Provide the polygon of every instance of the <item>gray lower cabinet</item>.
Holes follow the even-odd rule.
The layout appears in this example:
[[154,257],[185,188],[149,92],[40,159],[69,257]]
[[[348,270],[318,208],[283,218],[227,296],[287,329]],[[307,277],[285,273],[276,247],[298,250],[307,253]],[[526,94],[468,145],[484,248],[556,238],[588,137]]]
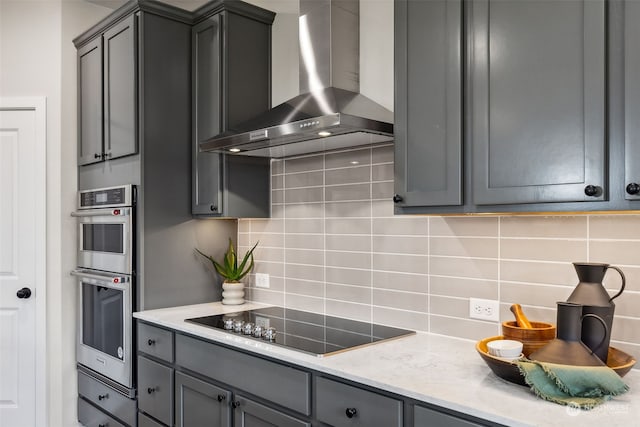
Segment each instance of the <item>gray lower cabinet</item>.
[[316,416],[319,421],[336,427],[359,426],[374,426],[399,427],[403,426],[403,401],[322,377],[316,378],[314,393],[316,409]]
[[483,425],[467,420],[463,419],[432,409],[416,405],[414,408],[414,427],[427,427],[431,426],[444,427],[477,427]]
[[274,17],[273,13],[249,6],[239,8],[233,3],[214,5],[217,7],[198,10],[192,32],[192,214],[203,216],[246,217],[268,217],[270,213],[270,159],[248,158],[199,151],[199,143],[231,129],[236,125],[270,108],[270,55],[271,27]]
[[100,410],[83,398],[79,397],[77,400],[78,412],[78,421],[85,427],[126,427],[126,426]]
[[138,407],[140,411],[169,426],[173,426],[173,389],[174,373],[172,368],[164,365],[142,356],[138,356]]
[[78,165],[85,165],[137,153],[137,97],[136,93],[137,83],[137,29],[138,15],[132,14],[117,23],[89,42],[78,49],[78,90],[79,140]]
[[436,0],[432,1],[396,0],[395,5],[395,65],[396,87],[394,135],[395,139],[394,181],[396,206],[437,206],[462,204],[462,34],[462,0]]
[[311,427],[311,423],[306,421],[301,420],[277,410],[261,404],[241,395],[236,395],[232,404],[235,410],[234,415],[234,427],[269,427],[273,426],[284,427]]
[[146,415],[142,413],[138,413],[138,427],[165,427],[165,426]]
[[115,418],[122,421],[124,425],[135,427],[136,408],[136,404],[135,400],[123,395],[114,389],[81,371],[78,371],[78,393],[84,402],[89,402],[101,411],[108,413],[110,417]]
[[175,427],[198,427],[207,425],[213,427],[226,427],[231,425],[231,410],[232,396],[230,391],[185,374],[177,372],[175,375]]

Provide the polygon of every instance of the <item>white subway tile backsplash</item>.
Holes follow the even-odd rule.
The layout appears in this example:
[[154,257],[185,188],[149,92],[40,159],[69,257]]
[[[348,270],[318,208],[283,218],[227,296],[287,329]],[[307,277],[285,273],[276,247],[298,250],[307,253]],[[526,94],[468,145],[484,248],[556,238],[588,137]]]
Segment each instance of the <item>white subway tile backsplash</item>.
[[[238,252],[244,252],[259,240],[253,273],[269,273],[271,288],[253,288],[253,275],[249,277],[248,299],[304,310],[475,340],[500,334],[500,323],[468,319],[468,306],[470,297],[499,300],[501,320],[511,320],[510,304],[520,303],[530,320],[556,322],[556,301],[565,300],[578,282],[572,261],[585,261],[610,263],[621,267],[627,276],[626,291],[614,301],[617,305],[612,344],[636,356],[640,356],[640,221],[640,215],[403,216],[394,216],[393,191],[393,145],[272,161],[272,215],[270,219],[243,219],[238,222]],[[606,288],[612,296],[620,288],[620,279],[614,271],[605,276]]]

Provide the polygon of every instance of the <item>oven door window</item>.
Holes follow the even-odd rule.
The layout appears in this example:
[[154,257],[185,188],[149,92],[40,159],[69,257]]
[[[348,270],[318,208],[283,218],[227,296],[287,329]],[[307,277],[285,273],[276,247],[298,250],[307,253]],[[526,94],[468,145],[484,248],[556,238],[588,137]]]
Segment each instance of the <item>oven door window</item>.
[[82,282],[82,340],[84,344],[115,358],[124,359],[124,315],[123,310],[125,299],[124,291],[90,284]]
[[86,223],[82,225],[82,249],[86,251],[99,252],[105,252],[121,254],[125,253],[124,242],[124,229],[125,225],[121,223]]

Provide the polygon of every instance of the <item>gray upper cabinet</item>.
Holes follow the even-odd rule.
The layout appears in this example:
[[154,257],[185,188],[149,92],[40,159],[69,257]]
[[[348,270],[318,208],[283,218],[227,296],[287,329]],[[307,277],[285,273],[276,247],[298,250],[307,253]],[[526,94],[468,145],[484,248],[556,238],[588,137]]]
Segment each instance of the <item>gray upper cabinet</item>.
[[629,200],[640,200],[640,194],[640,78],[640,24],[640,2],[627,0],[624,4],[625,57],[624,66],[625,132],[625,177],[624,186],[625,198]]
[[271,27],[274,17],[273,13],[244,4],[227,3],[215,2],[195,12],[197,22],[192,29],[192,124],[192,214],[197,215],[234,217],[269,217],[270,171],[270,161],[266,159],[240,159],[218,153],[199,152],[199,144],[270,108],[270,61]]
[[462,24],[462,13],[461,0],[437,0],[433,1],[399,0],[395,2],[395,55],[396,89],[394,133],[395,131],[395,199],[397,206],[427,206],[462,205],[462,48],[461,44]]
[[79,84],[78,89],[79,141],[78,164],[85,165],[137,153],[137,134],[136,129],[137,115],[136,66],[137,50],[136,29],[137,15],[130,15],[78,49],[78,68]]
[[470,61],[469,72],[470,91],[469,134],[472,153],[473,204],[488,205],[607,200],[605,100],[605,40],[605,3],[601,0],[540,1],[534,0],[477,0],[470,4],[468,20]]

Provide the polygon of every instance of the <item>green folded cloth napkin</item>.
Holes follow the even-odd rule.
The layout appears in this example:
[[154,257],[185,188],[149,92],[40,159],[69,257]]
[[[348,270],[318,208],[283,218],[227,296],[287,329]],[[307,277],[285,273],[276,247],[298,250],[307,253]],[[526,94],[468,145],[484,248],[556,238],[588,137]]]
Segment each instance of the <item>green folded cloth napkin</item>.
[[526,360],[521,360],[516,362],[519,369],[528,384],[538,397],[563,405],[567,405],[584,409],[591,409],[615,396],[626,392],[630,389],[613,370],[606,366],[576,366]]

